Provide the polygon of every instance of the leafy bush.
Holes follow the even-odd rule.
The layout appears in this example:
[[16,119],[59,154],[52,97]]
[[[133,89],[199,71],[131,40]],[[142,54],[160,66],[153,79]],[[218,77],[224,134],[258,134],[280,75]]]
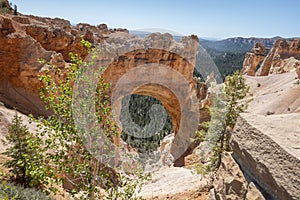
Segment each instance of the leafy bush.
[[5,200],[49,200],[53,199],[49,197],[45,194],[40,191],[37,190],[32,188],[23,188],[25,187],[15,185],[11,183],[4,182],[0,182],[0,199]]

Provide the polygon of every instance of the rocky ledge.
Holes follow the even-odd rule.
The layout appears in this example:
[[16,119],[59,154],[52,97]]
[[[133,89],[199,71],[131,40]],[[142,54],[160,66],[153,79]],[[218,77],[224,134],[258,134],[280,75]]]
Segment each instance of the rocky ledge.
[[300,126],[299,122],[300,118],[300,114],[298,113],[274,115],[257,115],[246,113],[241,115],[237,122],[232,138],[231,144],[233,149],[233,156],[234,158],[240,166],[248,182],[254,182],[256,185],[262,192],[266,199],[291,199],[295,200],[300,198],[300,176],[299,172],[300,166],[300,140],[299,136],[300,132]]

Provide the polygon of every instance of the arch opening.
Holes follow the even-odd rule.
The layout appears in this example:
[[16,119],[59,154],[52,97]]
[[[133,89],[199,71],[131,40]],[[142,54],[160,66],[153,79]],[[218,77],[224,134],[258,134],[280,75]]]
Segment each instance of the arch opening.
[[[122,101],[122,107],[120,115],[120,119],[123,129],[121,135],[122,140],[126,142],[131,147],[135,149],[140,153],[152,152],[157,151],[161,144],[161,140],[170,134],[174,132],[171,115],[169,113],[159,100],[151,96],[142,95],[138,94],[132,94],[124,97]],[[166,115],[165,117],[159,116],[155,116],[158,110],[156,109],[161,109]],[[129,103],[129,112],[128,114],[124,108],[126,103]],[[135,125],[131,126],[133,122]]]

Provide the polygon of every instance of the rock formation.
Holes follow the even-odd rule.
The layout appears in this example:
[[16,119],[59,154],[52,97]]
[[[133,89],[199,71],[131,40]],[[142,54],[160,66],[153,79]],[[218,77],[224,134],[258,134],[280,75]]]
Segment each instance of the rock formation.
[[55,19],[21,15],[17,16],[11,15],[0,15],[0,74],[1,78],[0,83],[0,101],[27,114],[31,113],[35,115],[47,115],[50,113],[44,110],[44,106],[39,97],[38,89],[41,85],[37,78],[40,73],[43,69],[43,65],[38,62],[39,58],[63,68],[70,59],[67,53],[72,52],[84,57],[88,54],[80,42],[82,34],[86,40],[100,42],[111,33],[119,31],[128,32],[125,30],[108,30],[105,25],[93,26],[80,24],[73,28],[69,21],[57,18]]
[[251,114],[242,114],[237,123],[233,134],[231,143],[233,151],[233,156],[240,166],[248,180],[256,183],[262,191],[262,192],[267,199],[290,199],[294,200],[299,199],[300,195],[299,186],[300,188],[300,179],[298,171],[299,171],[300,165],[299,139],[297,137],[299,134],[299,126],[300,114],[271,115],[267,116],[263,115],[255,115]]
[[252,77],[248,76],[246,80],[247,85],[251,87],[249,93],[253,95],[248,97],[250,101],[247,111],[255,114],[267,115],[276,114],[281,114],[300,113],[300,85],[298,84],[298,80],[295,79],[296,75],[295,71],[291,71],[283,74],[275,74],[271,76],[259,77]]
[[268,199],[272,200],[283,199],[300,199],[300,193],[298,189],[300,185],[298,169],[300,164],[299,138],[300,102],[300,87],[298,79],[295,79],[296,71],[291,71],[285,73],[259,77],[257,76],[246,76],[247,85],[250,86],[249,96],[247,100],[251,100],[248,107],[247,111],[240,116],[231,135],[232,158],[225,154],[222,159],[222,163],[217,173],[213,184],[213,188],[210,193],[211,200],[220,199]]
[[265,55],[266,51],[266,48],[263,44],[259,43],[255,43],[254,47],[252,48],[251,52],[257,55]]
[[9,106],[14,107],[26,113],[41,114],[45,114],[44,107],[38,97],[38,89],[40,85],[39,81],[37,80],[37,76],[42,67],[37,61],[38,58],[42,58],[48,62],[58,57],[57,53],[45,50],[40,44],[26,34],[19,23],[8,17],[0,16],[0,23],[1,27],[0,36],[0,74],[1,78],[0,83],[0,100]]
[[299,79],[300,77],[300,67],[299,65],[296,69],[296,72],[298,76]]
[[[290,41],[288,41],[284,39],[280,39],[276,41],[276,42],[270,51],[270,52],[263,62],[261,67],[259,71],[258,69],[257,75],[262,76],[264,76],[270,74],[274,74],[283,73],[289,71],[295,67],[299,66],[300,61],[300,39],[294,39]],[[290,62],[286,59],[290,59],[293,58],[293,60],[289,67],[288,68],[285,63]]]
[[[285,73],[285,72],[297,70],[300,65],[300,39],[293,39],[289,41],[285,39],[278,39],[275,43],[268,54],[265,58],[257,56],[257,52],[261,51],[256,46],[252,49],[252,53],[247,53],[244,60],[242,72],[245,74],[252,76],[256,75],[259,76],[265,76],[271,74],[276,74]],[[263,60],[261,67],[256,71],[257,66]]]
[[243,65],[242,73],[245,74],[252,76],[254,76],[257,69],[257,66],[263,61],[265,57],[266,49],[264,45],[260,43],[256,43],[253,48],[252,47],[251,53],[246,53]]

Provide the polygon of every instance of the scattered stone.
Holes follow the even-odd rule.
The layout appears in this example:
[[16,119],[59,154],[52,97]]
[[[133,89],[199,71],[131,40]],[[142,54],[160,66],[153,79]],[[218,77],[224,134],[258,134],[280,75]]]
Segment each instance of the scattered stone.
[[[246,180],[244,177],[243,173],[240,169],[239,166],[232,157],[230,153],[225,152],[222,156],[222,159],[220,167],[217,172],[215,176],[215,179],[213,183],[215,195],[216,197],[215,199],[225,200],[230,199],[243,199],[246,193],[247,189]],[[212,200],[215,197],[211,197]],[[209,194],[212,195],[212,193]]]

